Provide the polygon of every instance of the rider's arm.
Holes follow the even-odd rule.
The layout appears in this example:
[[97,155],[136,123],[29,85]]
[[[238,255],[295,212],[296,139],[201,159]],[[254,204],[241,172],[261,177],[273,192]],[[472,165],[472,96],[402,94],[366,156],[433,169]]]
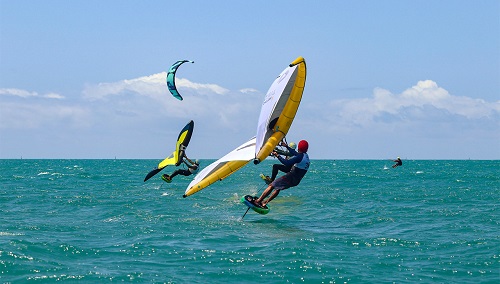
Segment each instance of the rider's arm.
[[191,165],[195,163],[191,160],[185,155],[184,156],[187,161],[189,161],[189,162]]
[[295,156],[289,159],[282,158],[282,157],[278,155],[277,157],[281,163],[287,166],[290,166],[301,161],[303,157],[298,152]]

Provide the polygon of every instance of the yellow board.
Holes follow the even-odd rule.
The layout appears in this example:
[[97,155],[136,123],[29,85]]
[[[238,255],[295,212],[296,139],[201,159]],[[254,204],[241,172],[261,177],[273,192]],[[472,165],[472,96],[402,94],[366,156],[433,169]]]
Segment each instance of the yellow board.
[[304,57],[299,57],[291,63],[290,67],[298,65],[298,73],[293,87],[288,100],[278,120],[273,128],[274,132],[268,140],[264,144],[256,156],[257,163],[266,159],[288,132],[294,119],[301,100],[305,85],[306,77],[306,65]]

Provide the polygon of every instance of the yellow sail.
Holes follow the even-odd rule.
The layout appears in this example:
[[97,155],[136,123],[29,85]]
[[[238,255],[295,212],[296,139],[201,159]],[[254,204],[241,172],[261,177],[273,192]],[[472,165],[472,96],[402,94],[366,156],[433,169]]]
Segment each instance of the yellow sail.
[[157,168],[154,169],[147,174],[144,181],[146,181],[158,173],[167,166],[172,165],[179,166],[182,162],[182,156],[183,158],[185,148],[187,147],[190,141],[194,127],[194,121],[191,120],[180,132],[176,144],[176,150],[170,156],[166,158],[158,164]]
[[305,84],[306,74],[306,66],[304,58],[298,56],[278,77],[271,86],[267,93],[263,103],[257,129],[257,136],[238,147],[220,159],[201,170],[187,187],[184,197],[189,196],[232,174],[247,164],[250,160],[254,159],[254,163],[256,164],[268,157],[271,152],[285,136],[290,128],[301,100]]
[[255,138],[253,138],[241,145],[223,157],[209,165],[199,172],[188,186],[183,197],[189,196],[207,187],[212,184],[225,178],[238,170],[254,158]]
[[173,152],[172,155],[169,156],[159,163],[157,168],[162,169],[169,165],[175,165],[177,160],[178,160],[178,152],[177,150]]
[[267,94],[262,107],[257,131],[256,152],[254,163],[257,164],[266,159],[288,132],[292,124],[301,101],[306,79],[306,65],[304,57],[298,57],[277,78],[269,90]]

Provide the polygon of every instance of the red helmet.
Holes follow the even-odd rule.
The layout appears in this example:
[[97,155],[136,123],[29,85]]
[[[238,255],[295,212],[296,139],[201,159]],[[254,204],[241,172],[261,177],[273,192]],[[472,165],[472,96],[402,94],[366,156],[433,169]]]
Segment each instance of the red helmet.
[[298,144],[298,150],[303,153],[307,152],[308,148],[308,142],[305,140],[301,140]]

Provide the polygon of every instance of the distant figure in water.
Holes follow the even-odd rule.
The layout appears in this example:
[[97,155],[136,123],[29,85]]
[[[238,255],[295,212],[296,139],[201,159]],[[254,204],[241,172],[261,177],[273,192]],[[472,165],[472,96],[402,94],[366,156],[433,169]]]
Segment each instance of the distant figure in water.
[[397,163],[393,165],[392,168],[395,168],[399,166],[402,166],[402,159],[401,161],[400,157],[396,157],[398,158],[392,162],[394,162]]

